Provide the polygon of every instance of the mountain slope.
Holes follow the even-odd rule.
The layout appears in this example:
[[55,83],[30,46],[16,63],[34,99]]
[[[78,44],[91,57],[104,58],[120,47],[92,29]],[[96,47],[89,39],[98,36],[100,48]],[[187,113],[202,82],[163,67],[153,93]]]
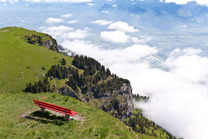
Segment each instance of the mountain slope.
[[[72,64],[71,63],[72,58],[68,57],[65,56],[59,53],[55,53],[52,51],[43,47],[34,45],[28,44],[25,36],[29,36],[33,34],[38,35],[47,35],[45,34],[32,31],[21,28],[7,27],[9,28],[4,28],[0,29],[0,85],[0,94],[3,93],[16,93],[20,92],[25,89],[25,83],[39,81],[37,80],[42,79],[47,70],[50,69],[51,65],[58,63],[62,58],[65,58],[68,63],[66,64],[68,65]],[[50,39],[49,35],[48,37],[44,38],[46,40]]]
[[[129,132],[128,128],[121,122],[117,119],[102,111],[98,109],[90,107],[73,98],[55,94],[53,93],[47,93],[35,94],[28,93],[24,94],[20,93],[14,94],[1,94],[0,97],[0,138],[14,138],[12,139],[19,138],[48,138],[52,139],[63,138],[140,138],[137,134],[133,132]],[[40,115],[40,108],[34,104],[32,99],[36,99],[51,103],[57,105],[70,108],[71,109],[78,112],[79,116],[81,116],[83,120],[69,120],[69,122],[64,121],[62,117],[50,114],[46,110],[45,115],[38,116]]]

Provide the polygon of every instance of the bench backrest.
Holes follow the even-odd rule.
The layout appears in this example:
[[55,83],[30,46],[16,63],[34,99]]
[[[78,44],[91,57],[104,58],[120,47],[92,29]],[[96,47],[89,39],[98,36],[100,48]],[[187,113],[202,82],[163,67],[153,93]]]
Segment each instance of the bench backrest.
[[72,113],[71,109],[65,108],[66,107],[62,107],[52,104],[37,100],[33,99],[34,103],[38,106],[48,109],[56,111],[61,113],[68,114],[72,114]]

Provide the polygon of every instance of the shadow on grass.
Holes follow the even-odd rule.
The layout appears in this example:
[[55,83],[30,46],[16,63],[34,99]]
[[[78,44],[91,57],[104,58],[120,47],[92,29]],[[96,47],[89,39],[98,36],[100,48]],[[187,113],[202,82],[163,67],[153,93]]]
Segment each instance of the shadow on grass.
[[37,121],[44,124],[49,124],[49,123],[60,126],[65,124],[67,122],[65,121],[63,116],[58,116],[54,115],[47,111],[46,111],[43,113],[39,112],[41,111],[36,111],[30,114],[30,115],[25,117],[26,119],[33,120]]

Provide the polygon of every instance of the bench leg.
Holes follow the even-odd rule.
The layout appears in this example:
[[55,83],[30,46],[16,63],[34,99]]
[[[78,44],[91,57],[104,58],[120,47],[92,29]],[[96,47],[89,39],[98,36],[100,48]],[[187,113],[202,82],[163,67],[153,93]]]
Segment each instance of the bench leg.
[[70,117],[70,115],[65,115],[66,119],[66,121],[69,121]]
[[45,110],[45,108],[41,107],[41,112],[42,114]]

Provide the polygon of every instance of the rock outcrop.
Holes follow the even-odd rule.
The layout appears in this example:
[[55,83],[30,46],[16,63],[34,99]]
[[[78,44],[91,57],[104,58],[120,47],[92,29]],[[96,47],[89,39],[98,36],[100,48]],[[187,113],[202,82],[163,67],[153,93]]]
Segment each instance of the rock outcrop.
[[55,39],[54,39],[49,35],[48,35],[50,39],[46,41],[44,41],[42,46],[49,48],[49,49],[58,53],[59,53],[59,48],[57,43]]
[[31,36],[25,36],[27,40],[28,43],[35,45],[43,46],[48,48],[49,49],[55,52],[59,53],[59,48],[56,40],[54,39],[49,35],[48,34],[44,35],[36,35],[32,34]]
[[58,93],[63,95],[70,96],[82,101],[83,102],[90,104],[90,105],[98,108],[104,110],[104,111],[109,113],[115,117],[120,119],[122,122],[125,118],[130,117],[131,117],[133,113],[133,108],[132,91],[131,87],[129,83],[124,83],[122,87],[121,86],[119,90],[114,90],[111,94],[110,92],[102,93],[95,93],[93,92],[94,88],[91,88],[90,91],[89,91],[84,94],[83,94],[80,92],[77,93],[71,90],[68,86],[58,89]]

